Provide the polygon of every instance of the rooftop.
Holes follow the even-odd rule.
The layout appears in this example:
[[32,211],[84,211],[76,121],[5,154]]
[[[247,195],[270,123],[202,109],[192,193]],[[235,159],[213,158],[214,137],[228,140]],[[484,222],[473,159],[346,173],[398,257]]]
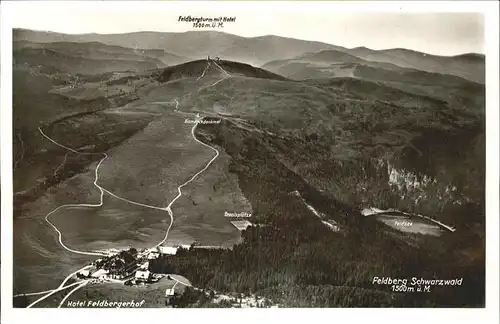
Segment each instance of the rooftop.
[[231,225],[232,223],[239,231],[246,230],[248,226],[252,226],[252,223],[246,220],[239,220],[235,221],[231,221]]
[[176,254],[178,249],[177,247],[159,246],[158,249],[159,252],[163,254],[169,254],[174,255]]
[[92,277],[98,277],[106,275],[108,272],[109,271],[102,269],[100,269],[98,270],[92,274]]
[[149,278],[150,274],[151,274],[150,271],[146,270],[145,271],[139,270],[135,272],[135,278],[138,278],[145,279]]

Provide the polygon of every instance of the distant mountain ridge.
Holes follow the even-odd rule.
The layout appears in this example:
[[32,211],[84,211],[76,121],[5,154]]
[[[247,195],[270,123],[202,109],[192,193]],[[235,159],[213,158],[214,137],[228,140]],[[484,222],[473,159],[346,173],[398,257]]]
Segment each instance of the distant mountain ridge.
[[53,42],[99,42],[103,44],[133,48],[164,50],[170,53],[183,57],[194,59],[199,59],[208,56],[219,56],[224,59],[243,62],[260,66],[272,61],[293,58],[308,53],[315,53],[327,50],[332,50],[345,53],[367,61],[392,64],[405,68],[411,68],[429,72],[455,75],[475,82],[484,83],[485,72],[484,55],[473,53],[469,53],[453,56],[438,56],[401,48],[382,50],[374,50],[364,47],[358,47],[351,49],[320,42],[295,39],[271,35],[248,38],[215,31],[190,31],[181,33],[161,32],[137,32],[122,34],[84,34],[72,35],[59,33],[21,29],[13,29],[13,41],[25,40],[42,43]]
[[153,60],[114,59],[98,59],[73,56],[50,49],[40,48],[24,48],[15,52],[13,60],[14,64],[19,65],[27,65],[33,67],[40,66],[55,72],[87,74],[98,74],[107,72],[131,70],[135,72],[158,68],[158,64]]
[[[287,77],[291,77],[288,70],[290,65],[297,69],[301,66],[305,68],[320,68],[318,69],[325,68],[335,65],[340,68],[348,68],[354,65],[362,65],[394,71],[402,72],[415,71],[415,69],[409,68],[403,68],[392,63],[369,61],[362,59],[358,57],[341,51],[331,50],[325,50],[315,53],[306,53],[295,58],[269,62],[261,67],[276,73],[281,74]],[[308,75],[303,78],[310,78]],[[302,79],[299,75],[297,79]]]
[[348,50],[347,53],[358,57],[368,61],[373,61],[391,63],[401,67],[418,69],[423,71],[444,74],[448,74],[458,76],[475,82],[484,84],[485,80],[485,55],[474,53],[469,53],[452,56],[439,56],[406,49],[399,48],[382,50],[372,50],[365,47],[358,47],[353,49]]
[[308,52],[314,52],[326,49],[343,49],[345,48],[319,42],[300,40],[276,36],[264,36],[249,38],[213,31],[191,31],[180,33],[156,32],[137,32],[122,34],[85,34],[73,35],[51,32],[13,29],[13,40],[27,40],[35,42],[99,42],[105,44],[132,48],[136,47],[144,49],[162,49],[180,56],[198,59],[208,56],[219,56],[229,60],[239,60],[254,65],[260,65],[275,59],[293,57]]
[[136,61],[146,61],[154,64],[158,67],[183,63],[191,59],[183,57],[165,51],[161,49],[148,49],[132,48],[114,45],[108,45],[97,41],[85,42],[72,42],[68,41],[56,42],[37,42],[26,40],[13,41],[13,51],[16,53],[25,49],[40,49],[58,52],[65,55],[88,59],[103,59],[101,60],[111,59],[129,60]]

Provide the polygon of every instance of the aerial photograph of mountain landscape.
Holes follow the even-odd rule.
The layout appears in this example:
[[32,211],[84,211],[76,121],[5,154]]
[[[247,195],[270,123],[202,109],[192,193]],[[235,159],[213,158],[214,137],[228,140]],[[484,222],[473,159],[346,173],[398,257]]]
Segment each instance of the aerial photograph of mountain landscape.
[[486,58],[484,48],[484,16],[480,13],[324,13],[310,14],[242,12],[222,14],[172,10],[128,20],[127,15],[107,16],[74,11],[71,15],[34,15],[18,20],[12,34],[13,297],[13,308],[381,308],[485,308]]

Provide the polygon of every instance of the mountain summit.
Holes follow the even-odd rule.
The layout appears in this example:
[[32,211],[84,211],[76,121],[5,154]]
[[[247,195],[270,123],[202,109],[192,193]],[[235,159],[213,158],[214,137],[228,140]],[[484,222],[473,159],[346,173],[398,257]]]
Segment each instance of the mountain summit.
[[270,35],[249,38],[215,31],[192,31],[180,33],[156,32],[139,32],[120,34],[84,34],[74,35],[22,29],[14,29],[13,34],[14,41],[25,40],[42,43],[51,42],[98,42],[108,45],[114,45],[131,48],[152,49],[160,49],[175,55],[188,58],[186,61],[204,58],[208,55],[221,57],[226,60],[238,61],[260,66],[271,61],[293,58],[308,53],[315,53],[327,50],[342,52],[364,60],[391,63],[401,67],[421,70],[431,72],[456,75],[477,82],[484,83],[484,58],[479,54],[449,57],[432,55],[411,50],[403,49],[372,50],[365,47],[358,47],[350,49],[321,42],[303,40]]

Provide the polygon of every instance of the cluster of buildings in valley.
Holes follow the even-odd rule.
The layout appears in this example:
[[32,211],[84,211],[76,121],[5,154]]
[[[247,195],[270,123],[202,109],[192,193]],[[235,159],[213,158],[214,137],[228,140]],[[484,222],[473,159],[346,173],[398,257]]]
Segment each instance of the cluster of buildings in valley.
[[[189,250],[194,247],[198,247],[193,244],[191,245],[167,246],[161,246],[153,248],[137,250],[133,248],[111,251],[107,256],[97,259],[81,270],[76,274],[77,278],[89,280],[93,283],[111,282],[120,283],[128,286],[141,285],[145,285],[157,282],[164,278],[174,280],[170,275],[154,273],[149,270],[149,265],[150,261],[166,255],[176,255],[179,249]],[[235,307],[239,308],[264,307],[278,307],[270,299],[254,295],[232,294],[223,294],[211,289],[202,290],[212,305],[218,305],[218,307]],[[172,307],[181,296],[175,291],[174,287],[165,290],[165,305]],[[246,224],[232,224],[238,227],[247,227]],[[197,287],[192,289],[200,291]]]
[[[170,275],[157,273],[153,273],[150,269],[150,262],[163,256],[172,256],[177,254],[179,250],[190,250],[193,248],[223,248],[219,246],[214,247],[206,246],[200,246],[195,243],[188,245],[187,244],[172,246],[160,246],[152,248],[138,250],[134,248],[107,251],[107,255],[94,261],[81,270],[76,274],[76,278],[89,280],[92,283],[97,283],[110,282],[122,284],[129,286],[138,286],[151,284],[159,281],[163,279],[170,280],[174,280]],[[202,292],[212,305],[219,305],[215,307],[234,307],[239,308],[266,307],[279,307],[267,298],[254,295],[232,294],[223,294],[211,289],[206,289]],[[165,290],[164,295],[166,307],[174,307],[183,294],[178,294],[173,287]],[[238,219],[240,220],[232,220],[231,224],[236,227],[239,231],[243,231],[252,226],[258,226],[246,220]],[[230,217],[234,215],[226,215]],[[200,289],[192,287],[196,290]]]
[[166,275],[152,273],[149,269],[149,261],[157,258],[163,255],[176,255],[179,248],[190,249],[192,245],[181,245],[179,246],[161,246],[149,249],[143,249],[138,251],[134,248],[114,252],[102,258],[96,260],[76,274],[77,278],[84,279],[89,279],[95,282],[110,282],[121,283],[127,285],[140,285],[157,282]]
[[225,307],[232,308],[276,308],[280,306],[268,298],[260,296],[254,295],[243,296],[242,294],[221,294],[216,292],[212,297],[211,303],[221,305]]

